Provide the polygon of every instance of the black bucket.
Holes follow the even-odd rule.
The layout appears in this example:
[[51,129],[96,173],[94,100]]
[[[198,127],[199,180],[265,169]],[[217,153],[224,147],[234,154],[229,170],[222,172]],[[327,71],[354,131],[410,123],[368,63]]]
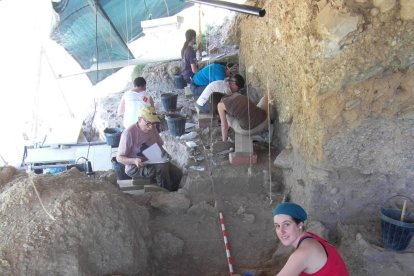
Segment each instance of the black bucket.
[[178,95],[177,94],[169,93],[165,93],[161,95],[161,98],[164,109],[166,112],[175,111],[177,108],[177,99]]
[[186,117],[182,115],[178,114],[169,114],[171,115],[167,115],[166,118],[168,129],[170,134],[174,136],[180,136],[184,134],[185,133],[185,129]]
[[113,157],[111,160],[113,170],[116,172],[117,178],[119,180],[127,180],[132,178],[126,174],[125,171],[125,166],[121,163],[117,162],[116,157]]
[[411,239],[414,232],[414,216],[410,212],[406,212],[404,217],[404,221],[400,221],[401,210],[397,209],[385,208],[381,208],[381,236],[384,248],[400,251],[406,249]]
[[117,147],[119,146],[120,138],[122,133],[122,129],[118,128],[105,128],[104,133],[106,139],[106,143],[112,147]]
[[176,90],[177,89],[184,89],[187,85],[187,84],[182,75],[181,74],[179,75],[173,75],[173,78]]

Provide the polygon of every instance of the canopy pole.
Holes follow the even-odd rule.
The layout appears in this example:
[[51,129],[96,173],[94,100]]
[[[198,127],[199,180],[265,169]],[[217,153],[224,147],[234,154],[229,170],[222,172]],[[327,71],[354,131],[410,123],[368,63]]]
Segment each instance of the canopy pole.
[[237,12],[244,13],[257,16],[262,17],[266,14],[266,10],[242,4],[231,3],[223,1],[213,0],[186,0],[184,1],[189,2],[203,4],[226,9]]
[[202,14],[201,9],[201,5],[199,5],[199,27],[198,40],[199,38],[198,45],[198,49],[200,61],[199,59],[200,62],[202,58],[202,33],[201,18]]

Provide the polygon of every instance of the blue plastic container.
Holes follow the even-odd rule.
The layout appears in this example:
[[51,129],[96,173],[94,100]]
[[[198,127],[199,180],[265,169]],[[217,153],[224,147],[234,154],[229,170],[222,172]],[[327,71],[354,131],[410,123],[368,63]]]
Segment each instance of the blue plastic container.
[[120,128],[105,128],[104,130],[104,134],[106,139],[106,143],[112,147],[117,147],[119,146],[120,138],[122,133],[122,129]]
[[119,180],[127,180],[132,178],[126,174],[125,171],[125,166],[121,163],[117,162],[116,157],[113,157],[111,160],[113,170],[116,172],[117,178]]

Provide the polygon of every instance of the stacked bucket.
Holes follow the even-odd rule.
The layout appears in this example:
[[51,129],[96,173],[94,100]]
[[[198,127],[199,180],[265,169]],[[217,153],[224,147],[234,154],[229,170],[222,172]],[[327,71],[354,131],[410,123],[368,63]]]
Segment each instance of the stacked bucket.
[[178,95],[176,94],[170,93],[166,93],[161,95],[161,98],[164,109],[167,113],[166,118],[168,129],[170,134],[174,136],[180,136],[184,134],[185,132],[185,128],[186,118],[184,115],[177,113],[173,113],[177,111],[177,99]]

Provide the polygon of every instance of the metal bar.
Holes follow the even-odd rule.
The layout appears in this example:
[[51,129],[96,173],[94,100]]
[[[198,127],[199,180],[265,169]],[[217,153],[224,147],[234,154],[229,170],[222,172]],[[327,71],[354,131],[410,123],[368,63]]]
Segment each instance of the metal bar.
[[[68,146],[86,146],[103,145],[107,143],[104,141],[96,141],[94,142],[89,142],[71,143],[61,143],[57,145]],[[26,146],[27,149],[44,148],[49,148],[53,145],[44,145],[36,147],[32,145],[28,146]],[[52,144],[55,145],[57,144]]]
[[262,9],[246,5],[226,2],[214,0],[186,0],[184,1],[189,2],[203,4],[226,9],[237,12],[244,13],[261,17],[263,17],[266,13],[265,9]]
[[76,163],[67,163],[63,164],[64,163],[60,164],[50,164],[42,165],[38,165],[26,166],[28,167],[32,170],[39,169],[54,168],[58,168],[65,167],[71,165],[76,165]]

